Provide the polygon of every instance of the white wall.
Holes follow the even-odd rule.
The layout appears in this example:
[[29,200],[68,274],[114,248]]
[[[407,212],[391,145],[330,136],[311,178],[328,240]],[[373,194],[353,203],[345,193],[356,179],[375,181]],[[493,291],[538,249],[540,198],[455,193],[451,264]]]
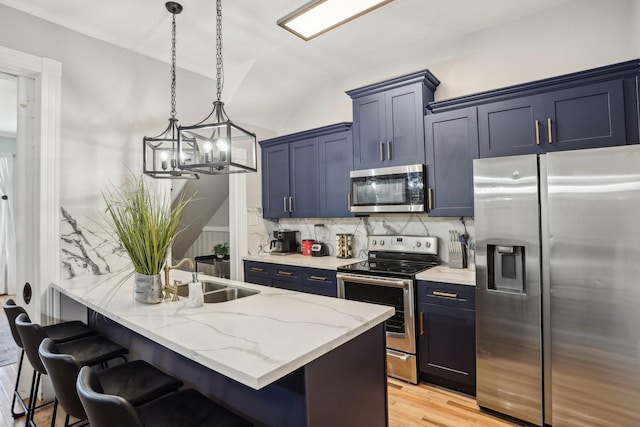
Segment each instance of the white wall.
[[[578,0],[560,6],[547,12],[509,23],[488,31],[484,31],[417,55],[403,56],[403,50],[414,52],[413,48],[399,46],[398,55],[376,69],[356,70],[342,79],[312,87],[298,105],[291,109],[292,113],[283,126],[276,131],[281,135],[339,122],[352,120],[351,102],[345,91],[427,68],[442,82],[435,94],[437,101],[610,64],[640,57],[640,2],[636,0]],[[418,45],[423,41],[415,40]]]

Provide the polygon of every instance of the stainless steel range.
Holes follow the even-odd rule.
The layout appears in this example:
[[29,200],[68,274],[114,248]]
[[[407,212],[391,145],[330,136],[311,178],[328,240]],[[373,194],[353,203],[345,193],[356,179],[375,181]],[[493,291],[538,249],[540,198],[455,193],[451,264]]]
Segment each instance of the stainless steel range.
[[415,277],[417,273],[438,265],[438,246],[437,237],[406,236],[369,236],[368,241],[369,256],[366,261],[337,268],[338,298],[393,306],[396,314],[386,322],[387,348],[387,371],[388,375],[413,383],[418,383],[417,360],[416,356]]

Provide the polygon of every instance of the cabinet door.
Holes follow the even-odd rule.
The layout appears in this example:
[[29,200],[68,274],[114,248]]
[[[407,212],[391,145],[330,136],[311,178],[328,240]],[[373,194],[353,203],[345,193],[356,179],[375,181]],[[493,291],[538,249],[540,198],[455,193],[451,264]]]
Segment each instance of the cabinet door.
[[320,269],[304,268],[303,271],[303,288],[304,292],[320,295],[337,297],[337,285],[336,272],[327,270]]
[[319,194],[320,200],[319,217],[346,217],[353,216],[348,207],[348,194],[350,190],[350,179],[349,174],[353,167],[353,153],[352,134],[350,130],[318,137],[319,163]]
[[379,167],[383,166],[386,158],[385,146],[386,140],[385,99],[383,92],[361,97],[353,100],[353,115],[354,149],[353,153],[354,169],[358,170]]
[[625,111],[623,85],[623,80],[619,79],[546,93],[542,95],[545,115],[545,132],[542,139],[547,151],[556,150],[567,150],[622,145],[626,145]]
[[541,121],[543,116],[542,101],[540,95],[535,95],[491,103],[478,106],[479,152],[481,158],[540,153],[544,153],[544,145],[542,141],[545,129],[544,125]]
[[448,307],[431,304],[419,303],[418,308],[420,327],[418,340],[419,364],[420,372],[424,373],[429,381],[460,390],[475,395],[476,372],[475,367],[475,311]]
[[473,216],[473,160],[479,157],[477,115],[476,107],[425,116],[424,123],[426,139],[426,148],[429,200],[429,216]]
[[273,279],[273,286],[284,289],[302,292],[303,288],[302,283],[302,268],[298,267],[275,264],[275,270],[272,277]]
[[289,167],[290,175],[290,193],[292,197],[290,205],[291,213],[291,217],[318,217],[319,205],[318,182],[319,177],[318,170],[318,155],[317,138],[310,138],[305,140],[290,143],[290,163]]
[[383,151],[383,155],[385,160],[384,165],[389,166],[413,164],[421,164],[425,162],[424,137],[422,84],[414,84],[403,87],[392,89],[385,92],[386,132],[386,138]]
[[262,151],[262,196],[263,218],[272,218],[289,217],[288,207],[287,202],[290,195],[289,190],[289,144],[283,144],[264,148]]

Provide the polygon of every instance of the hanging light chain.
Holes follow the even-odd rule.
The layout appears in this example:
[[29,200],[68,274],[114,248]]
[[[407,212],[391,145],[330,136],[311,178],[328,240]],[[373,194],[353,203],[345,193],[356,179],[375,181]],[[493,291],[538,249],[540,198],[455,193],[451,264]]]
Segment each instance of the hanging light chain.
[[217,100],[220,101],[221,99],[221,95],[224,83],[224,78],[222,56],[222,15],[221,0],[217,0],[216,27],[216,78],[217,82],[216,86],[217,92]]
[[175,118],[176,114],[176,16],[174,12],[172,15],[172,36],[171,59],[171,64],[172,62],[171,71],[171,118]]

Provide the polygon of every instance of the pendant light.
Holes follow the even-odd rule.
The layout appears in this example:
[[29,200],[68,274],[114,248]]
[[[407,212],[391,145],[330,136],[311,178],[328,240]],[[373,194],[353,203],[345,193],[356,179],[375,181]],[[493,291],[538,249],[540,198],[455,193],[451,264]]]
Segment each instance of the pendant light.
[[173,2],[167,2],[165,5],[166,9],[172,14],[171,49],[171,109],[168,127],[160,134],[155,137],[143,137],[143,173],[152,177],[160,179],[199,179],[198,174],[192,171],[187,171],[179,169],[178,158],[179,153],[178,144],[178,130],[176,114],[175,90],[176,88],[176,15],[180,13],[183,9],[180,4]]
[[[223,82],[222,39],[222,17],[221,0],[217,0],[216,29],[216,79],[217,99],[213,103],[213,109],[207,117],[196,125],[178,128],[179,150],[178,165],[179,169],[208,174],[223,174],[257,172],[256,135],[233,123],[226,114],[221,97]],[[211,123],[205,123],[210,119]]]

